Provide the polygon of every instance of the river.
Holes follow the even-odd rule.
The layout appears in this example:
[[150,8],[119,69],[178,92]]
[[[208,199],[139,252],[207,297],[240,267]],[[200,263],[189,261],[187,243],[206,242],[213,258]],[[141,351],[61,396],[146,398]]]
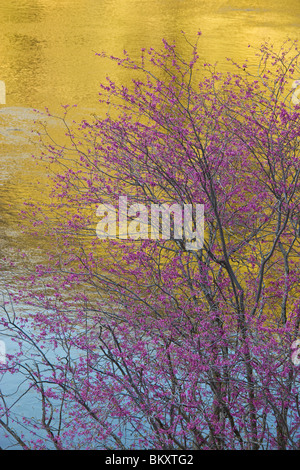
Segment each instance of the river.
[[[299,38],[300,15],[300,4],[298,0],[166,0],[0,0],[0,79],[6,83],[6,104],[0,105],[0,253],[1,283],[9,286],[10,268],[4,263],[11,250],[23,249],[32,253],[35,248],[31,237],[24,236],[18,228],[18,213],[24,201],[38,193],[38,181],[43,179],[31,156],[36,150],[30,140],[35,137],[31,132],[36,115],[34,109],[43,111],[46,106],[54,113],[59,112],[61,105],[76,104],[76,118],[81,119],[94,112],[102,113],[98,100],[99,84],[109,75],[121,82],[127,82],[126,72],[96,56],[96,52],[104,51],[117,56],[125,49],[135,58],[139,57],[141,47],[160,47],[162,38],[172,41],[180,38],[182,29],[192,41],[198,30],[202,30],[201,53],[210,63],[217,62],[220,70],[228,68],[227,56],[241,62],[246,58],[255,63],[254,51],[248,45],[258,46],[266,39],[279,46],[288,37],[295,39]],[[30,397],[28,404],[20,408],[19,413],[27,413],[35,406]],[[17,384],[10,383],[9,388]]]
[[37,187],[37,181],[41,178],[30,156],[35,150],[28,140],[35,116],[33,109],[44,110],[46,106],[53,112],[60,112],[60,106],[66,104],[77,104],[77,118],[85,117],[92,112],[102,113],[98,101],[99,84],[109,75],[126,83],[126,71],[120,69],[113,64],[96,56],[95,52],[105,51],[118,56],[125,48],[133,57],[138,58],[142,47],[160,47],[162,37],[172,41],[180,38],[182,29],[193,40],[198,30],[202,31],[200,54],[211,63],[216,62],[221,70],[229,67],[226,56],[242,61],[246,58],[255,62],[254,51],[247,45],[259,46],[265,39],[279,45],[288,37],[297,38],[300,24],[300,2],[296,0],[281,1],[275,0],[112,0],[0,0],[0,79],[6,83],[6,105],[0,105],[0,250],[4,255],[9,248],[21,245],[23,249],[32,248],[32,239],[17,232],[18,212],[24,201],[33,194]]

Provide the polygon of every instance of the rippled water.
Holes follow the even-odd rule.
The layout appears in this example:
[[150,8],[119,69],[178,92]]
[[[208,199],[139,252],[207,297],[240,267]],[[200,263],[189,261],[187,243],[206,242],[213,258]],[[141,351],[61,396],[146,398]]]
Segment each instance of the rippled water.
[[[0,260],[7,256],[10,248],[32,249],[32,239],[21,234],[17,226],[18,218],[17,214],[24,200],[36,193],[42,175],[33,162],[30,155],[36,151],[32,141],[36,137],[31,132],[36,115],[33,109],[43,110],[47,106],[56,113],[62,104],[78,104],[76,117],[80,119],[93,112],[102,113],[97,101],[99,84],[108,74],[123,82],[127,80],[126,71],[121,71],[111,63],[95,56],[95,52],[106,51],[114,55],[121,54],[124,48],[137,58],[142,47],[160,47],[162,37],[170,40],[179,39],[183,29],[192,40],[198,30],[202,31],[201,54],[210,62],[218,61],[220,70],[229,67],[226,56],[242,61],[246,58],[255,61],[254,52],[247,47],[249,43],[257,47],[264,39],[280,45],[288,36],[295,39],[299,36],[300,16],[300,4],[298,0],[186,0],[0,0],[0,79],[6,83],[6,104],[0,106]],[[24,406],[19,404],[18,413],[34,413],[34,402],[31,396]],[[2,282],[8,283],[10,271],[1,265]],[[185,53],[185,46],[182,42],[180,53]],[[14,388],[17,382],[12,382],[6,386]]]
[[266,38],[279,45],[288,36],[297,38],[300,22],[300,2],[296,0],[281,1],[259,0],[251,1],[237,0],[48,0],[1,0],[0,5],[0,79],[6,82],[6,105],[0,105],[0,249],[5,250],[10,244],[17,245],[21,243],[23,248],[31,247],[31,240],[20,235],[16,226],[17,212],[25,199],[32,195],[40,176],[29,156],[35,151],[29,141],[30,131],[35,117],[32,108],[43,109],[47,106],[56,113],[61,104],[78,104],[77,118],[81,118],[94,111],[101,112],[98,102],[99,83],[109,74],[123,82],[127,80],[126,71],[121,71],[111,63],[95,56],[95,52],[106,51],[113,54],[121,54],[124,48],[137,58],[142,47],[160,47],[162,37],[172,40],[180,38],[183,29],[192,40],[198,30],[203,31],[201,54],[211,62],[218,61],[220,69],[228,67],[227,56],[242,60],[246,57],[255,60],[254,54],[247,44],[259,45]]

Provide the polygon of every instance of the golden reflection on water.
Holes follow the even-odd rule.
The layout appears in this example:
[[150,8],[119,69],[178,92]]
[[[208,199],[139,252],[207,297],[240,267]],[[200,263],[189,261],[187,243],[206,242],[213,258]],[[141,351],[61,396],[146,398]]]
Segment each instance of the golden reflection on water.
[[264,40],[269,38],[274,42],[279,43],[288,36],[297,38],[300,21],[300,2],[296,0],[284,2],[278,0],[236,1],[213,0],[58,0],[5,0],[0,3],[0,80],[5,80],[7,87],[7,105],[31,107],[52,106],[68,102],[79,104],[85,109],[95,106],[99,82],[103,81],[111,66],[97,58],[94,53],[104,50],[113,54],[120,54],[124,48],[137,57],[141,47],[160,46],[162,37],[172,40],[179,37],[182,29],[192,37],[199,30],[203,31],[202,44],[203,56],[211,62],[217,61],[224,66],[228,56],[243,60],[249,53],[248,44],[257,45]]
[[29,141],[30,129],[34,120],[32,108],[43,109],[47,106],[56,113],[61,104],[78,104],[77,113],[79,119],[96,110],[98,114],[102,111],[97,103],[99,86],[108,74],[122,81],[126,81],[126,71],[119,70],[111,63],[95,56],[95,52],[105,51],[114,55],[121,54],[124,48],[137,58],[142,47],[160,47],[162,37],[172,41],[179,38],[183,29],[192,40],[198,30],[202,30],[201,49],[202,56],[211,63],[218,61],[220,70],[229,67],[226,56],[242,61],[246,58],[255,61],[254,52],[248,48],[248,43],[257,46],[266,39],[279,45],[288,37],[297,39],[300,22],[300,0],[196,0],[2,0],[0,4],[0,79],[5,81],[7,94],[6,105],[0,105],[0,222],[1,236],[0,249],[4,253],[8,246],[21,244],[23,249],[32,245],[31,238],[23,239],[16,227],[16,212],[22,203],[36,188],[39,175],[30,157],[33,149]]

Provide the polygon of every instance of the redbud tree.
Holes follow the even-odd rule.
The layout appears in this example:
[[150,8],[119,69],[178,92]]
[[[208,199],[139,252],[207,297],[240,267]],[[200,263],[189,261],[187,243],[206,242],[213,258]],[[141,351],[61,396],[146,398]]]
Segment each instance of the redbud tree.
[[[25,229],[48,240],[48,258],[37,264],[29,260],[17,279],[18,290],[3,299],[2,333],[13,339],[16,349],[1,366],[2,384],[10,374],[22,383],[22,395],[34,394],[37,401],[35,416],[20,417],[15,411],[20,390],[10,402],[4,386],[1,395],[0,424],[10,440],[23,449],[72,449],[255,450],[300,448],[299,371],[296,340],[299,334],[300,314],[299,284],[300,198],[299,108],[294,85],[299,76],[297,44],[289,40],[278,50],[265,43],[256,53],[256,63],[231,63],[230,72],[221,72],[200,58],[200,33],[194,45],[184,36],[191,53],[188,60],[180,55],[175,45],[163,41],[162,50],[142,50],[140,61],[134,61],[127,52],[120,58],[100,54],[102,60],[113,60],[132,77],[129,83],[121,85],[109,78],[101,87],[100,102],[106,113],[70,123],[68,106],[60,120],[66,134],[64,142],[55,142],[44,125],[41,131],[42,160],[52,178],[48,202],[28,203],[23,212]],[[151,237],[151,216],[148,220],[149,230],[142,230],[141,210],[129,211],[125,231],[116,219],[116,234],[112,236],[107,224],[107,238],[99,238],[97,209],[102,203],[117,208],[121,197],[127,196],[128,207],[138,203],[148,208],[152,205],[204,205],[204,238],[202,247],[190,250],[185,236],[175,237],[175,219],[170,214],[170,237]],[[14,306],[20,302],[28,307],[23,314]]]

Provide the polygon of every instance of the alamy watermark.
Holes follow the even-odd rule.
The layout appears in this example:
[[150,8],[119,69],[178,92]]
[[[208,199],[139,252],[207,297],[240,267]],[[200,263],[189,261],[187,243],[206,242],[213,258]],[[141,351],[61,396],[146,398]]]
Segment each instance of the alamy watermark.
[[6,349],[5,342],[1,340],[0,341],[0,364],[5,364],[6,362]]
[[292,85],[292,89],[294,89],[295,90],[292,95],[292,102],[294,105],[298,105],[300,104],[300,100],[298,96],[300,93],[300,80],[298,79],[299,80],[295,80]]
[[96,212],[97,216],[103,218],[97,223],[96,232],[98,238],[103,239],[131,239],[135,240],[139,239],[166,240],[172,239],[184,241],[186,250],[198,250],[203,247],[204,239],[204,204],[184,204],[182,205],[175,203],[171,205],[165,204],[151,204],[150,211],[144,204],[136,203],[128,207],[127,196],[119,196],[118,207],[118,218],[117,215],[117,210],[113,205],[108,203],[99,205]]
[[294,340],[291,346],[291,359],[294,365],[298,366],[299,364],[300,366],[300,339]]

